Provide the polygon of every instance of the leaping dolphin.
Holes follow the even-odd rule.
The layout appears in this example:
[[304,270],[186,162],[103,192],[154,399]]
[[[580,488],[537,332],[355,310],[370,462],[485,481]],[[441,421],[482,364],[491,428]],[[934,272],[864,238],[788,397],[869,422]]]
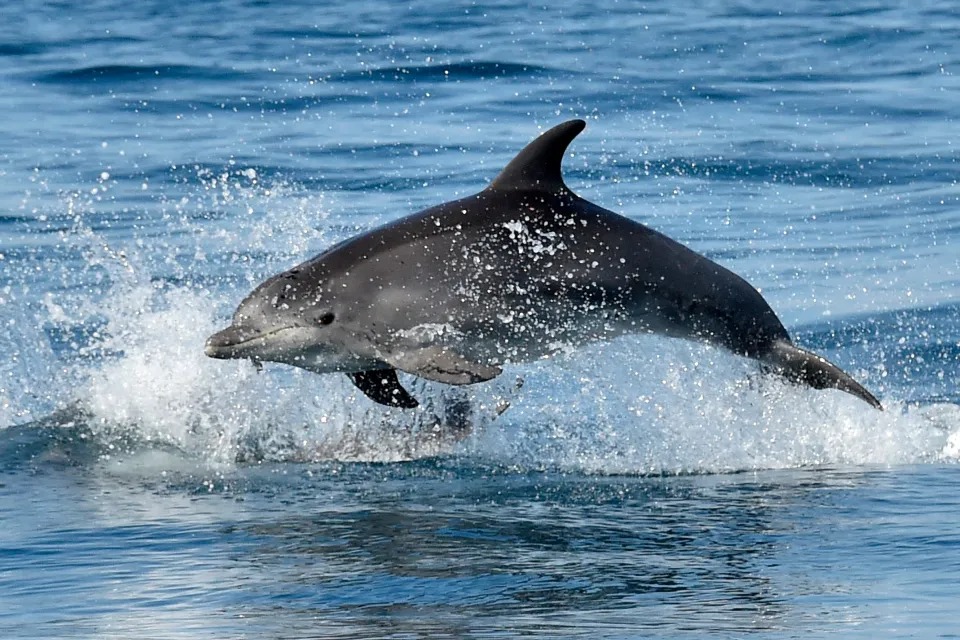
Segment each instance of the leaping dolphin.
[[474,195],[432,207],[339,243],[314,258],[263,282],[238,305],[231,326],[209,337],[204,350],[209,357],[281,362],[318,373],[345,372],[365,395],[383,405],[412,408],[419,404],[398,382],[396,370],[455,386],[482,382],[500,375],[503,364],[537,360],[567,348],[628,333],[653,333],[714,344],[761,363],[784,378],[820,389],[836,387],[882,409],[877,399],[849,375],[819,355],[794,345],[786,329],[758,291],[738,275],[658,232],[579,197],[562,181],[561,164],[566,148],[587,124],[573,119],[550,129],[523,149],[485,189]]

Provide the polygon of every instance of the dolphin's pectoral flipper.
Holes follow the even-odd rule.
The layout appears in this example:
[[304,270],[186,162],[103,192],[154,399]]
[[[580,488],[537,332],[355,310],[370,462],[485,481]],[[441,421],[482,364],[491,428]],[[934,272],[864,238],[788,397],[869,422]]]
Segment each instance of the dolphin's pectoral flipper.
[[385,359],[390,365],[402,371],[430,380],[455,385],[464,385],[487,381],[499,375],[503,371],[498,367],[474,362],[447,348],[435,346],[407,350],[391,355]]
[[409,392],[400,385],[395,369],[378,369],[347,374],[353,383],[370,399],[380,404],[392,407],[406,408],[408,409],[417,407],[419,403]]
[[803,349],[789,342],[777,340],[766,355],[761,358],[761,362],[771,367],[774,372],[790,380],[808,385],[816,389],[835,388],[860,398],[877,409],[884,409],[879,401],[868,391],[848,374],[818,354]]

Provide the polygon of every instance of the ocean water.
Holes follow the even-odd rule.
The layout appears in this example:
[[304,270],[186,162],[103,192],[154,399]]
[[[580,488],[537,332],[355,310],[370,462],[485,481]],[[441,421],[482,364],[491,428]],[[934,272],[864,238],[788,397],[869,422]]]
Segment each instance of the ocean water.
[[[486,4],[269,1],[39,3],[10,0],[0,27],[0,591],[1,638],[907,638],[960,638],[960,158],[955,142],[960,115],[960,16],[949,2],[739,2]],[[460,390],[404,379],[424,405],[412,413],[370,404],[343,377],[205,358],[202,343],[256,283],[344,238],[423,208],[480,190],[538,132],[573,116],[589,121],[564,163],[567,181],[579,194],[664,232],[741,274],[761,290],[799,343],[823,353],[860,379],[887,407],[882,414],[844,393],[797,388],[760,377],[754,365],[716,349],[649,336],[623,338],[534,364],[510,366],[497,381]]]

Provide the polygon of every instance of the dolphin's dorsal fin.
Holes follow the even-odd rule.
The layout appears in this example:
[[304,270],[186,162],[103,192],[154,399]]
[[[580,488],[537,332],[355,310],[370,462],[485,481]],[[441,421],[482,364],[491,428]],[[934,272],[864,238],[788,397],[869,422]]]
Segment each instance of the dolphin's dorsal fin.
[[561,174],[561,165],[564,154],[571,141],[586,127],[586,121],[575,119],[557,125],[541,135],[523,149],[500,173],[488,187],[492,190],[528,190],[533,189],[553,192],[567,189]]

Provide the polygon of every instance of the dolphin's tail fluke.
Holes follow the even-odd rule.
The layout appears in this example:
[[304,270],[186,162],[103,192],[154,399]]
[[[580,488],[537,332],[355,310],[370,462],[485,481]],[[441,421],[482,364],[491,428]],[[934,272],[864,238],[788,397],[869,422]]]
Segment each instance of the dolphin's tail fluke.
[[778,340],[760,360],[771,367],[774,372],[789,380],[805,384],[817,389],[834,388],[844,391],[861,399],[877,409],[882,410],[882,405],[871,393],[844,371],[821,356],[798,347],[791,343],[783,340]]

